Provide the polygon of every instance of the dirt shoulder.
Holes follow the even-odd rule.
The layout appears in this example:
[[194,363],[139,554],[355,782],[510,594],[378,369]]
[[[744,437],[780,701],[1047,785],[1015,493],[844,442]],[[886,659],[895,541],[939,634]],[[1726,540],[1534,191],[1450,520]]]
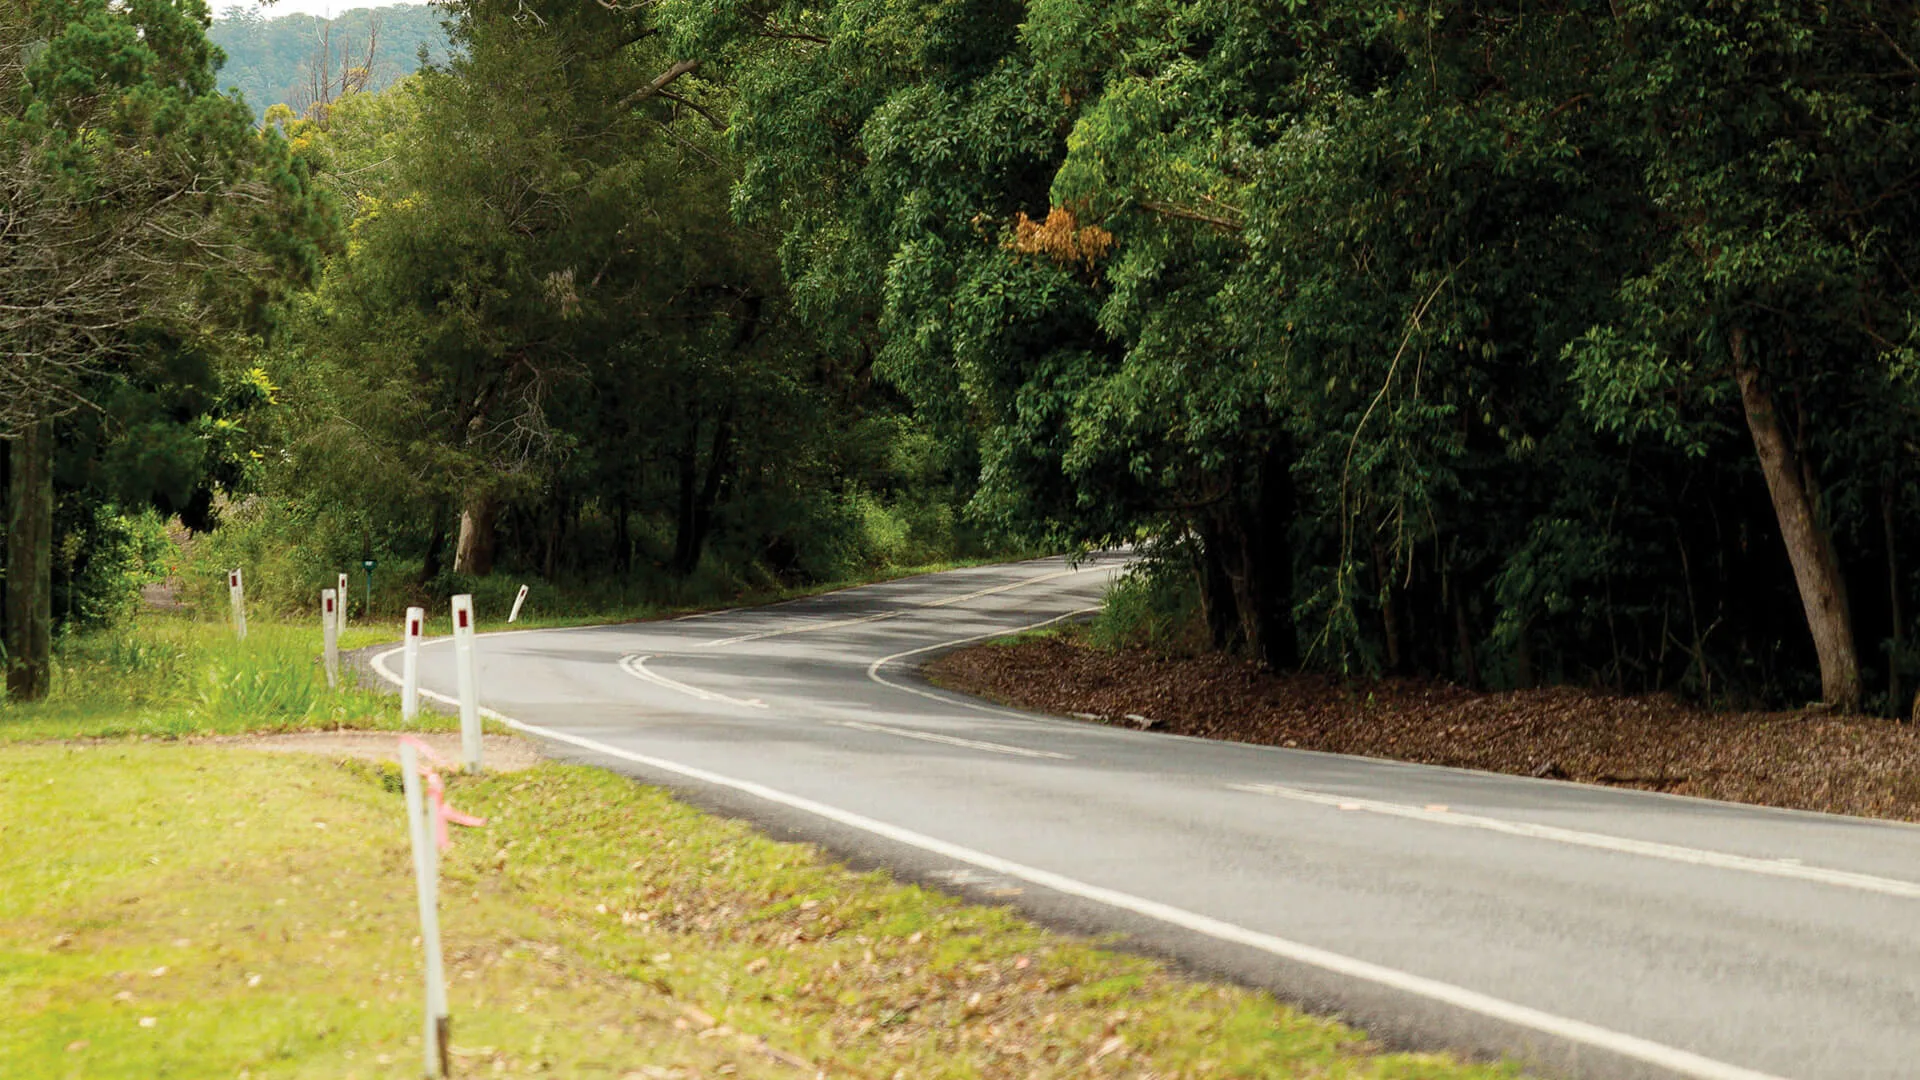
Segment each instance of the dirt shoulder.
[[935,684],[1032,710],[1132,726],[1128,714],[1152,719],[1154,731],[1627,787],[1779,807],[1913,821],[1920,820],[1920,728],[1887,720],[1785,712],[1707,712],[1665,696],[1610,695],[1565,687],[1488,694],[1416,680],[1343,680],[1327,676],[1267,673],[1246,662],[1223,657],[1173,658],[1142,650],[1100,651],[1066,635],[974,647],[940,656],[924,672]]

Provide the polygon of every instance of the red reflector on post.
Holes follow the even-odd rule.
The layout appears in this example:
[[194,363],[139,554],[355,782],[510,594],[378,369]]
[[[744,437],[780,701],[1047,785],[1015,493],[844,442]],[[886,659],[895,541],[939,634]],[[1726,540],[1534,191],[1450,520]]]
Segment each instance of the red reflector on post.
[[411,636],[419,636],[421,632],[419,620],[411,620],[409,623],[408,634]]
[[468,628],[468,614],[465,610],[461,610],[458,614],[459,624],[459,628]]
[[238,575],[236,574],[230,576],[230,587],[238,587],[239,582]]
[[334,602],[332,598],[327,598],[325,605],[325,610],[331,613],[334,609]]

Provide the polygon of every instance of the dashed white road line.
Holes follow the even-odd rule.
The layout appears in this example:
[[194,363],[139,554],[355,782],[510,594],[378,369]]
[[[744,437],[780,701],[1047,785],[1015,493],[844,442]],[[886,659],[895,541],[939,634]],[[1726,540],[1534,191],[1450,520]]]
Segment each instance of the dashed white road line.
[[628,674],[638,679],[706,701],[718,702],[741,707],[764,709],[768,706],[759,699],[743,699],[700,688],[662,675],[647,668],[644,663],[652,656],[635,654],[624,657],[619,661],[619,667]]
[[856,721],[828,721],[829,725],[848,729],[889,735],[1009,755],[1062,760],[1072,760],[1073,756],[1068,754],[963,738],[935,733]]
[[[1241,945],[1279,958],[1431,1000],[1469,1012],[1652,1065],[1694,1080],[1785,1080],[1779,1077],[1575,1019],[1560,1016],[1463,987],[1351,957],[995,856],[750,781],[621,748],[601,741],[519,721],[484,707],[481,713],[516,730],[660,772],[738,792],[949,859],[1154,920],[1224,942]],[[403,650],[395,648],[373,658],[374,670],[397,687],[401,681],[385,662]],[[455,699],[422,688],[421,696],[452,705]]]
[[1805,865],[1798,860],[1766,859],[1538,824],[1478,816],[1435,807],[1423,807],[1336,795],[1279,785],[1229,783],[1226,788],[1299,801],[1450,826],[1468,828],[1702,866],[1817,883],[1920,900],[1920,883]]

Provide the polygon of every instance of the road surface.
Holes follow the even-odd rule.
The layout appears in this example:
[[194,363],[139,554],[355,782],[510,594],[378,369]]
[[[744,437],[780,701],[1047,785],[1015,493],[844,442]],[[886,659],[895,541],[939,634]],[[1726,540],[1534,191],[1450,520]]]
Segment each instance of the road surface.
[[[1200,972],[1269,988],[1282,998],[1351,1019],[1389,1043],[1513,1057],[1546,1076],[1827,1080],[1920,1075],[1920,830],[1910,826],[1125,730],[1010,711],[932,689],[914,678],[914,663],[941,648],[1083,613],[1096,604],[1121,562],[1110,556],[1074,567],[1057,558],[923,576],[764,607],[650,623],[481,635],[478,646],[481,699],[500,718],[550,742],[560,755],[607,766],[848,858],[990,902],[1012,902],[1055,927],[1129,934],[1137,946]],[[451,650],[441,638],[422,647],[421,686],[444,700],[457,690]],[[398,649],[375,658],[383,676],[399,672]]]

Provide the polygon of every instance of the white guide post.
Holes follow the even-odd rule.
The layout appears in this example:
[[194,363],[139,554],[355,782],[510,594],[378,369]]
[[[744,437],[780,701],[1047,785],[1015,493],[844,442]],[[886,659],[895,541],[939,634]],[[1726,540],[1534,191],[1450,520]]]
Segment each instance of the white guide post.
[[232,608],[232,616],[235,632],[238,639],[244,640],[247,635],[247,628],[243,577],[241,569],[235,568],[229,572],[230,597]]
[[347,611],[349,600],[349,576],[345,573],[340,573],[337,577],[338,620],[340,632],[343,636],[348,626]]
[[338,597],[335,590],[326,589],[322,591],[322,610],[325,672],[330,689],[337,686],[339,675],[339,658],[338,653],[339,621],[337,613]]
[[416,879],[425,975],[424,1067],[427,1075],[447,1076],[449,1061],[448,1047],[449,1023],[437,910],[437,886],[438,856],[430,814],[422,789],[417,751],[410,742],[401,742],[400,752],[406,810]]
[[529,587],[523,584],[519,589],[511,610],[508,621],[510,624],[516,622],[529,591]]
[[453,596],[451,602],[456,670],[459,696],[464,768],[477,773],[482,767],[482,732],[478,711],[473,602],[470,593]]
[[418,659],[424,624],[424,610],[419,607],[409,607],[406,613],[403,660],[402,708],[404,721],[411,723],[417,718],[419,707],[418,680]]

